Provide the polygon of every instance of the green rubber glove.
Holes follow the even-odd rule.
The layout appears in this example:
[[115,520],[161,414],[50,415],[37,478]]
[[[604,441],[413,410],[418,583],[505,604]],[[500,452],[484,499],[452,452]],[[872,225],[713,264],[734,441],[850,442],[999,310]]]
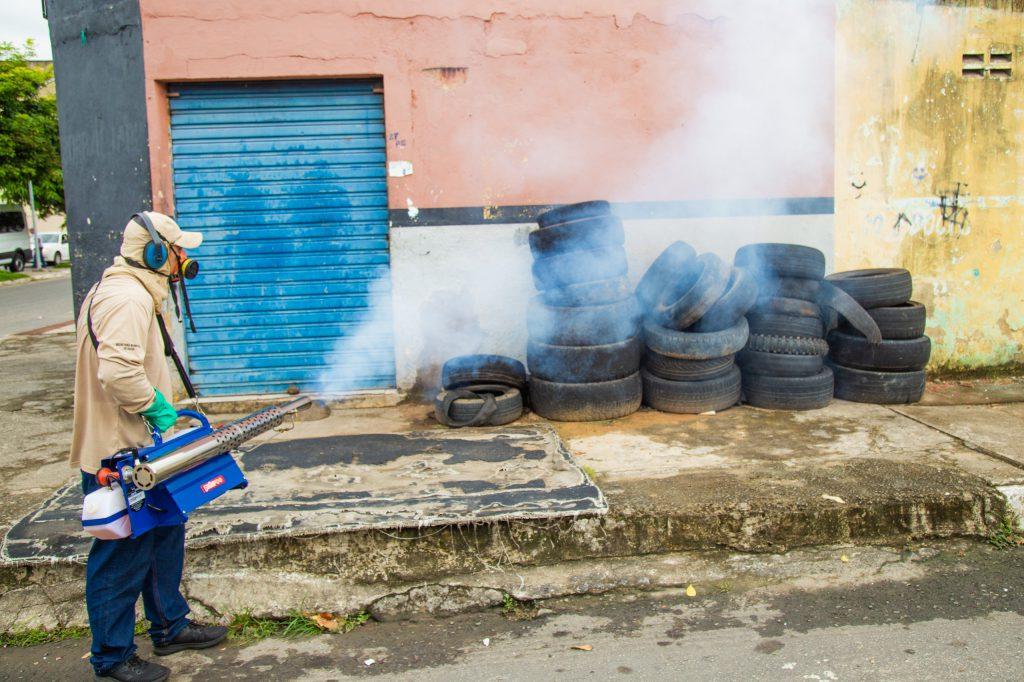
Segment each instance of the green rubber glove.
[[155,396],[153,403],[147,408],[140,413],[151,427],[162,433],[166,431],[176,423],[178,416],[176,411],[159,390],[154,388]]

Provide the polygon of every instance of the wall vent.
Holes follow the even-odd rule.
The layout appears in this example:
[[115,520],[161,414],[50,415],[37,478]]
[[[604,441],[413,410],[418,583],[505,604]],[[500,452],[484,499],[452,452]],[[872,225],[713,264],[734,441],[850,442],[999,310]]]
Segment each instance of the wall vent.
[[962,62],[961,71],[962,77],[969,79],[983,79],[987,77],[1000,80],[1006,80],[1012,78],[1012,64],[1013,56],[1012,51],[1002,48],[990,48],[989,52],[966,52],[962,54]]

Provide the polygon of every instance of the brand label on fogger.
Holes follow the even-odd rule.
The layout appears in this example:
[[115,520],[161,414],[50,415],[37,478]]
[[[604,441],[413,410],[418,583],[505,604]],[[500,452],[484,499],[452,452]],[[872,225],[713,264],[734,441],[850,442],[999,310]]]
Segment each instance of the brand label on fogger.
[[222,475],[217,475],[217,476],[201,485],[201,490],[203,493],[207,493],[225,483],[225,477]]

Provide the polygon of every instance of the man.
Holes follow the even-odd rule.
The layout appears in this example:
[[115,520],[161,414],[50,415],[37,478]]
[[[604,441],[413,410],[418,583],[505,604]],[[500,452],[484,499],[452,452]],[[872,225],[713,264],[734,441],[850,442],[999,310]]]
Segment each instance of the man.
[[[170,283],[180,277],[187,249],[200,246],[202,234],[183,231],[173,219],[157,212],[135,215],[125,228],[119,255],[84,300],[78,319],[73,440],[69,463],[81,469],[84,495],[100,487],[95,475],[101,467],[101,460],[124,448],[151,444],[151,427],[164,433],[174,425],[178,415],[168,401],[173,392],[158,315],[170,293]],[[135,606],[141,593],[155,654],[164,656],[181,650],[211,647],[222,641],[228,632],[224,627],[204,627],[186,620],[189,609],[178,588],[183,573],[185,526],[158,527],[136,539],[94,540],[88,557],[86,581],[86,600],[92,637],[91,662],[98,677],[137,682],[157,682],[168,678],[169,668],[138,658],[134,642]]]

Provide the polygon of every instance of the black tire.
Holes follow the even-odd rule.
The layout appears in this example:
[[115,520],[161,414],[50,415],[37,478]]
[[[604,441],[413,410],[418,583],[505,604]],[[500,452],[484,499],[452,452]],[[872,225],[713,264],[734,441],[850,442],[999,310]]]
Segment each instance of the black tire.
[[522,363],[506,356],[477,354],[452,357],[443,364],[441,380],[443,389],[455,389],[477,384],[498,384],[513,387],[523,391],[527,385],[526,369]]
[[664,328],[649,320],[644,323],[644,341],[651,350],[664,356],[680,359],[695,360],[705,360],[725,357],[733,355],[743,348],[748,340],[749,328],[745,318],[740,318],[739,322],[731,328],[716,332],[700,332],[678,331]]
[[640,317],[635,298],[631,297],[609,304],[597,306],[555,307],[545,305],[539,297],[532,299],[529,305],[527,316],[527,326],[531,340],[545,344],[560,346],[593,346],[618,343],[637,335]]
[[[900,339],[911,339],[923,336],[925,331],[927,314],[925,307],[921,303],[914,301],[910,301],[898,306],[888,306],[869,309],[865,312],[876,322],[883,339],[895,340]],[[845,333],[856,335],[860,334],[844,319],[839,328]]]
[[[883,339],[882,334],[876,322],[862,306],[850,295],[830,282],[824,282],[819,292],[819,300],[826,308],[834,311],[845,319],[849,324],[857,329],[872,343],[877,344]],[[832,324],[834,320],[830,316],[825,332],[829,332],[837,326]]]
[[16,251],[12,256],[9,266],[9,270],[12,272],[18,273],[23,271],[25,267],[25,255],[20,251]]
[[540,294],[543,301],[546,305],[557,307],[574,307],[598,305],[603,305],[629,298],[633,292],[628,280],[624,277],[616,278],[578,284],[568,285],[560,288],[544,290]]
[[682,414],[695,414],[723,410],[734,405],[739,401],[741,390],[741,373],[734,365],[725,375],[704,381],[671,381],[656,376],[644,370],[640,370],[643,381],[643,399],[645,404],[659,411]]
[[528,237],[532,255],[537,258],[564,253],[570,251],[603,248],[609,246],[623,246],[625,236],[621,220],[617,216],[608,215],[581,219],[541,228],[530,233]]
[[791,377],[775,376],[747,373],[743,373],[743,391],[744,401],[752,406],[770,409],[797,410],[819,409],[828,405],[833,395],[834,383],[832,371],[827,367],[823,367],[817,374],[801,377]]
[[780,243],[758,243],[744,246],[737,250],[734,260],[735,265],[748,268],[758,273],[789,277],[805,278],[819,280],[825,275],[825,258],[823,253],[817,249],[801,245]]
[[662,293],[682,277],[687,267],[696,257],[696,252],[688,243],[677,241],[667,247],[653,262],[644,273],[636,288],[636,294],[645,314],[650,312]]
[[640,372],[631,376],[607,382],[591,383],[568,383],[550,382],[537,378],[531,378],[530,387],[533,411],[545,418],[557,421],[594,421],[624,417],[638,410],[642,399],[642,385]]
[[691,360],[675,358],[663,355],[648,349],[644,355],[643,367],[652,375],[670,381],[685,381],[689,382],[710,380],[727,374],[734,365],[735,355],[729,355],[724,357],[702,360]]
[[822,280],[791,277],[777,277],[761,279],[761,297],[773,296],[799,299],[813,302],[817,301]]
[[865,337],[849,334],[836,330],[829,334],[828,338],[830,358],[837,364],[859,369],[890,371],[910,371],[924,369],[930,357],[931,345],[929,337],[921,336],[913,339],[883,340],[877,344],[871,344]]
[[496,384],[475,384],[464,388],[441,391],[435,400],[435,418],[439,423],[456,428],[467,426],[501,426],[517,420],[523,413],[523,400],[520,390],[509,386]]
[[651,313],[663,326],[680,330],[687,329],[703,316],[724,293],[729,282],[731,267],[711,252],[700,255],[684,268],[684,275],[665,288],[655,302]]
[[826,355],[830,349],[825,339],[816,337],[799,337],[755,334],[751,333],[746,348],[750,350],[762,352],[801,355]]
[[821,318],[822,314],[820,306],[815,303],[801,299],[781,297],[760,298],[755,308],[756,314],[776,314],[800,317],[808,317]]
[[910,300],[912,293],[912,278],[908,270],[899,268],[871,268],[834,273],[825,279],[847,293],[865,308],[900,305]]
[[725,292],[697,322],[691,327],[691,331],[704,332],[710,332],[723,330],[733,326],[748,312],[757,300],[758,292],[758,285],[753,275],[743,268],[733,268]]
[[745,373],[779,376],[809,376],[817,374],[824,365],[824,355],[792,354],[775,353],[745,349],[738,354],[737,363]]
[[620,343],[590,346],[568,346],[550,345],[531,340],[527,348],[527,361],[531,376],[558,383],[590,383],[608,381],[626,377],[637,373],[643,348],[638,334]]
[[628,268],[625,251],[620,246],[606,248],[572,251],[562,254],[546,256],[535,260],[532,269],[534,282],[538,290],[545,290],[575,284],[615,278],[626,275]]
[[839,326],[839,316],[835,309],[825,306],[822,309],[822,320],[826,335],[831,331],[835,329]]
[[835,379],[834,396],[839,399],[856,402],[880,404],[905,404],[918,402],[924,394],[926,382],[926,374],[924,370],[901,372],[885,372],[857,369],[835,364],[831,364]]
[[60,266],[62,262],[62,257],[59,251],[56,251],[52,260],[52,264],[56,267]]
[[747,314],[751,333],[766,335],[806,337],[824,337],[824,328],[821,318],[803,317],[769,313],[764,314]]
[[538,216],[537,221],[540,227],[544,228],[562,223],[580,219],[605,215],[611,212],[610,204],[606,201],[600,200],[595,200],[561,206],[542,213]]

